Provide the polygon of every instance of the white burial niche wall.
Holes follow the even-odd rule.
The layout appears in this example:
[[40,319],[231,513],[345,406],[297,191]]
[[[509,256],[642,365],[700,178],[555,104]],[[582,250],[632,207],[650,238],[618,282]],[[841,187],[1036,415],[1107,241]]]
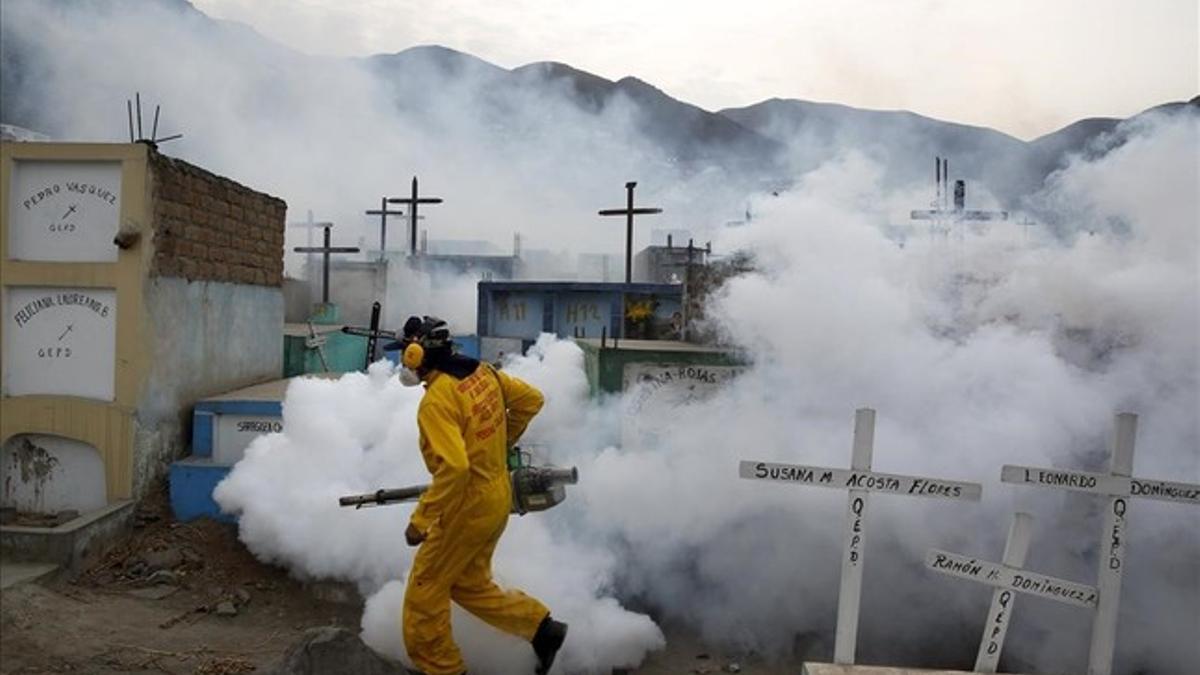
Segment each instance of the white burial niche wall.
[[[11,285],[5,288],[5,303],[3,395],[9,396],[32,395],[68,395],[113,402],[116,323],[116,289]],[[69,263],[116,263],[119,251],[114,242],[120,220],[121,163],[116,161],[53,161],[23,160],[14,162],[9,199],[7,257],[14,261]]]
[[114,400],[116,321],[116,294],[115,289],[10,286],[6,290],[3,393],[7,396],[36,395],[66,395],[106,401]]
[[42,161],[22,160],[15,163],[10,192],[8,257],[13,260],[63,262],[117,262],[118,249],[112,242],[119,228],[121,168],[120,162],[90,161]]
[[58,436],[35,434],[19,434],[8,439],[0,450],[0,465],[3,469],[2,505],[20,512],[55,513],[71,510],[83,513],[103,508],[107,503],[103,461],[96,449],[87,443]]
[[[116,266],[121,251],[114,242],[121,220],[122,162],[113,160],[19,159],[12,160],[6,204],[5,264],[16,262],[30,265],[23,272],[4,274],[0,393],[11,398],[27,396],[72,397],[112,405],[116,398],[117,291],[112,274],[108,284],[76,285],[70,281],[86,279],[95,274],[77,266]],[[75,510],[84,513],[107,505],[105,460],[97,448],[81,439],[47,433],[17,433],[4,440],[0,448],[1,506],[24,512],[51,513]]]

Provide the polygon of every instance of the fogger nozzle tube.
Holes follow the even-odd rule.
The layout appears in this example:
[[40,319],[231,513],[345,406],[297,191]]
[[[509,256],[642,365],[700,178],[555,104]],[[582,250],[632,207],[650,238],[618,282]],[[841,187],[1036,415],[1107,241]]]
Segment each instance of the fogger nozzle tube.
[[[561,502],[566,497],[562,486],[577,484],[579,475],[576,467],[565,468],[551,467],[520,467],[511,473],[514,502],[514,512],[521,514],[531,511],[545,510]],[[428,484],[395,489],[380,489],[375,492],[339,497],[340,506],[358,508],[415,501],[428,489]]]
[[344,507],[353,506],[357,507],[379,505],[415,500],[428,489],[428,485],[420,485],[410,487],[394,489],[379,489],[372,493],[344,496],[339,498],[339,504]]
[[550,482],[562,484],[569,484],[573,485],[578,483],[578,471],[576,467],[558,468],[546,469],[547,477]]

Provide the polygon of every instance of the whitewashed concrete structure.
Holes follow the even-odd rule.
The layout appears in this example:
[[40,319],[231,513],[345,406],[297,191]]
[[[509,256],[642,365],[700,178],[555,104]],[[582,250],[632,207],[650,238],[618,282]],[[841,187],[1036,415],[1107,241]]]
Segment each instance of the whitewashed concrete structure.
[[151,144],[7,143],[0,144],[0,427],[0,507],[42,514],[94,511],[141,497],[186,448],[191,404],[202,396],[279,377],[282,361],[282,255],[285,203],[157,152]]

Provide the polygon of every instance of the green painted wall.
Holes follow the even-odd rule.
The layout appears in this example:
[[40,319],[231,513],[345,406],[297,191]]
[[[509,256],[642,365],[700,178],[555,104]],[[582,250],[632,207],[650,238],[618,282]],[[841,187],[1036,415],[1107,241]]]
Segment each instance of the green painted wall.
[[[326,341],[324,349],[330,372],[344,372],[357,371],[363,368],[366,356],[366,337],[348,335],[338,332],[325,333]],[[282,377],[286,378],[308,373],[321,373],[323,369],[320,357],[315,349],[310,350],[305,347],[306,337],[287,335],[284,339],[283,372]]]
[[609,347],[602,349],[595,345],[584,342],[577,342],[585,355],[585,369],[591,395],[595,396],[605,393],[618,393],[622,391],[625,366],[631,364],[735,366],[747,364],[734,353],[719,351],[678,351],[670,349],[629,349]]

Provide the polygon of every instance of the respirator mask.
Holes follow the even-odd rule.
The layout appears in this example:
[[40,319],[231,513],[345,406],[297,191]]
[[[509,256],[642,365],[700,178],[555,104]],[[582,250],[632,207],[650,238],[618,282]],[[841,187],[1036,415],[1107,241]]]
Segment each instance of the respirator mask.
[[413,387],[418,385],[422,382],[420,376],[414,371],[403,366],[399,374],[399,380],[402,385],[406,387]]

